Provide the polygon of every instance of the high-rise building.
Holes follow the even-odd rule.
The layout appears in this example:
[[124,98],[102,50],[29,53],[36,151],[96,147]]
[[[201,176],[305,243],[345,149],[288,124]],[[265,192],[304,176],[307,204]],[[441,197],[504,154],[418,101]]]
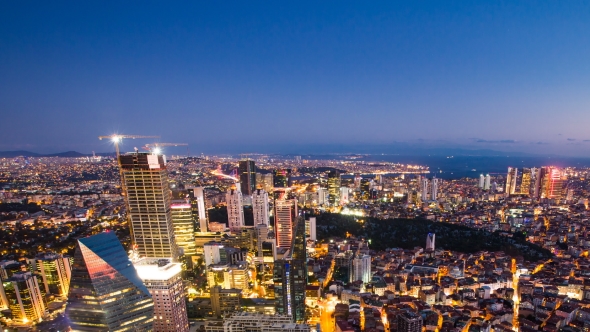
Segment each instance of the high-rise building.
[[224,314],[236,312],[236,311],[240,310],[240,301],[242,290],[240,289],[224,289],[219,286],[215,286],[210,288],[210,297],[212,310],[214,317],[219,317]]
[[294,322],[301,322],[305,320],[305,291],[307,280],[307,265],[305,241],[305,221],[302,217],[298,217],[295,221],[294,226],[294,232],[288,254],[287,252],[284,258],[275,261],[273,269],[273,276],[275,295],[275,307],[277,313],[292,316]]
[[227,210],[228,216],[228,220],[230,232],[235,233],[240,231],[245,224],[244,221],[244,214],[242,197],[242,193],[238,190],[234,184],[226,194]]
[[30,272],[15,272],[10,278],[3,280],[0,289],[0,294],[2,294],[3,301],[11,312],[12,320],[20,324],[27,324],[41,321],[47,314],[47,310],[42,292],[39,283],[38,278]]
[[340,196],[339,194],[340,200],[340,205],[344,205],[349,203],[349,188],[347,187],[340,187]]
[[277,245],[278,248],[288,248],[291,246],[293,235],[293,227],[294,221],[297,215],[297,201],[290,199],[275,200],[274,215],[275,230]]
[[0,262],[0,279],[2,280],[6,280],[10,278],[14,273],[21,272],[26,272],[26,268],[25,267],[22,263],[12,260],[6,260]]
[[174,229],[174,233],[177,246],[180,248],[189,266],[192,267],[192,259],[196,254],[196,245],[194,235],[194,224],[192,208],[192,205],[183,200],[181,201],[174,201],[171,205],[171,216]]
[[225,254],[225,247],[222,243],[218,242],[211,241],[204,244],[203,246],[205,265],[208,266],[213,264],[226,263],[227,261]]
[[144,257],[177,259],[178,254],[174,236],[174,227],[172,221],[170,205],[171,197],[165,159],[162,155],[135,152],[126,154],[120,156],[120,161],[123,179],[127,193],[126,198],[129,209],[128,213],[131,223],[130,227],[134,245],[139,256]]
[[353,265],[352,278],[354,282],[360,280],[364,283],[368,283],[371,282],[371,255],[357,255],[353,260],[352,267]]
[[259,224],[255,225],[256,235],[257,256],[261,262],[263,259],[263,242],[268,241],[268,237],[269,229],[267,224]]
[[274,185],[273,174],[271,173],[264,174],[258,173],[256,173],[256,182],[257,186],[261,186],[267,193],[271,193],[273,189]]
[[560,169],[556,167],[551,166],[549,167],[542,167],[540,170],[539,180],[540,190],[540,198],[555,199],[562,199],[564,195],[564,190],[566,177],[562,173]]
[[208,228],[207,217],[207,213],[205,205],[204,188],[202,187],[196,187],[189,186],[187,189],[191,206],[193,221],[198,227],[198,231],[203,232],[207,232]]
[[241,192],[245,195],[252,195],[252,194],[256,188],[256,168],[254,160],[243,160],[239,161],[239,176],[240,180]]
[[67,297],[69,289],[71,274],[70,258],[53,253],[44,253],[46,254],[41,254],[36,257],[36,267],[39,277],[40,277],[41,287],[43,287],[46,294],[50,294],[62,297]]
[[508,170],[506,184],[506,188],[505,193],[509,195],[512,195],[516,193],[516,187],[518,175],[518,169],[516,168],[509,167]]
[[336,206],[340,204],[340,195],[341,179],[341,175],[339,171],[333,170],[328,173],[327,185],[329,197],[329,204],[332,206]]
[[288,169],[278,169],[274,171],[273,176],[273,184],[275,188],[284,188],[289,187],[290,177],[290,170]]
[[426,250],[433,251],[435,250],[435,233],[428,233],[426,241]]
[[188,320],[182,275],[181,263],[173,263],[169,260],[165,259],[142,259],[133,264],[136,270],[138,275],[149,291],[152,297],[154,309],[153,332],[169,332],[173,331],[184,332],[189,332],[189,324]]
[[293,323],[291,316],[285,315],[267,315],[259,313],[241,312],[236,312],[231,316],[226,318],[221,322],[211,322],[206,325],[205,330],[207,332],[310,332],[310,326],[307,324],[301,324]]
[[483,189],[484,188],[485,180],[484,174],[480,174],[478,187]]
[[78,240],[73,262],[69,297],[66,307],[66,313],[73,331],[153,331],[154,307],[150,293],[138,275],[130,261],[123,247],[113,232],[106,232]]
[[269,202],[268,193],[263,189],[259,188],[254,191],[252,195],[252,203],[254,224],[255,226],[259,224],[264,224],[269,225]]
[[311,217],[305,222],[306,230],[306,235],[310,240],[315,241],[317,240],[316,225],[316,217]]
[[219,286],[223,289],[238,289],[245,290],[249,288],[249,276],[248,274],[249,270],[246,263],[243,262],[237,265],[223,264],[212,264],[207,267],[207,278],[209,287]]
[[318,188],[317,194],[318,196],[318,205],[327,205],[329,201],[329,197],[328,190],[325,188]]
[[486,174],[484,182],[484,186],[483,189],[486,190],[490,190],[491,188],[491,179],[490,174]]
[[423,325],[423,320],[422,316],[411,312],[406,311],[397,315],[397,332],[421,332]]
[[425,177],[421,179],[421,200],[424,201],[428,201],[429,181],[426,177]]
[[436,201],[437,200],[438,192],[438,179],[434,177],[433,177],[431,181],[431,199],[432,201]]

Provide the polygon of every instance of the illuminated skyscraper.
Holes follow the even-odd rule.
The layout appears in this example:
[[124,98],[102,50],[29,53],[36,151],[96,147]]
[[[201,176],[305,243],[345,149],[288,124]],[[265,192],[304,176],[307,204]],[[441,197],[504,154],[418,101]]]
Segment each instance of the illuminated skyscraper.
[[310,240],[315,241],[317,240],[316,225],[316,217],[309,217],[309,219],[305,221],[306,237],[308,237]]
[[30,272],[15,272],[11,277],[6,280],[2,280],[2,287],[0,287],[0,292],[11,313],[13,319],[16,323],[25,324],[41,321],[47,314],[47,310],[45,303],[37,277]]
[[356,281],[360,280],[364,283],[368,283],[371,282],[371,255],[362,255],[358,254],[353,260],[352,267],[353,267],[352,276],[352,281]]
[[332,207],[340,204],[340,191],[341,183],[340,172],[333,170],[328,173],[328,180],[327,185],[329,196],[329,203]]
[[428,194],[429,180],[425,177],[421,179],[421,200],[424,201],[428,201]]
[[435,233],[428,233],[426,241],[426,250],[434,251],[435,249]]
[[531,184],[535,184],[532,182],[534,178],[534,169],[528,168],[523,168],[521,177],[520,190],[520,194],[523,195],[527,195],[527,196],[531,195],[531,188],[532,188]]
[[171,193],[169,188],[168,175],[164,156],[153,154],[135,152],[126,154],[120,156],[123,180],[127,191],[126,199],[130,210],[128,212],[131,224],[131,232],[137,252],[141,257],[164,258],[171,258],[176,260],[178,255],[177,248],[174,237],[174,229],[172,221],[170,205]]
[[191,266],[192,259],[196,254],[196,246],[194,234],[194,223],[191,205],[185,201],[174,201],[171,205],[171,215],[174,228],[174,233],[177,246],[181,249],[187,261],[189,266]]
[[46,254],[41,254],[36,257],[36,268],[40,278],[41,287],[43,287],[46,294],[52,294],[58,296],[67,297],[69,289],[71,274],[70,259],[54,253],[44,253]]
[[293,224],[297,214],[297,201],[288,199],[275,200],[274,219],[277,248],[290,248],[291,246],[293,235]]
[[151,294],[154,304],[154,311],[153,332],[170,332],[174,331],[183,332],[189,332],[189,327],[184,292],[183,280],[181,275],[182,269],[180,263],[173,263],[165,259],[153,260],[155,259],[143,259],[133,264],[139,276]]
[[264,224],[269,225],[269,201],[268,194],[265,190],[261,189],[256,189],[252,195],[252,203],[254,224],[255,226],[259,224]]
[[275,293],[275,308],[277,313],[292,316],[295,322],[301,322],[305,320],[305,292],[307,277],[306,251],[305,244],[305,222],[302,217],[298,217],[295,221],[294,228],[294,235],[289,248],[289,252],[285,255],[284,259],[276,260],[273,269],[273,277]]
[[239,176],[240,180],[241,192],[245,195],[252,195],[252,194],[256,188],[256,168],[254,160],[240,160],[239,163]]
[[484,174],[480,174],[478,187],[483,189],[485,184],[485,179]]
[[564,195],[565,177],[562,173],[560,169],[556,167],[551,166],[541,168],[540,175],[540,191],[541,195],[540,198],[555,199],[562,199]]
[[438,179],[434,177],[433,177],[431,181],[431,199],[432,201],[436,201],[437,200],[438,192]]
[[488,174],[485,176],[484,185],[483,189],[486,190],[490,190],[491,188],[491,179],[490,174]]
[[235,233],[239,232],[245,224],[244,221],[244,214],[242,196],[242,192],[238,191],[235,185],[233,185],[228,192],[227,190],[226,196],[228,220],[230,232]]
[[511,195],[515,194],[518,175],[518,171],[517,168],[515,168],[509,167],[508,170],[505,191],[506,194]]
[[207,213],[205,205],[204,188],[202,187],[196,187],[188,186],[187,189],[190,201],[192,213],[193,220],[199,227],[199,232],[208,232]]
[[277,188],[284,188],[289,187],[290,177],[290,170],[284,169],[279,169],[274,171],[273,175],[273,179],[274,187]]
[[121,244],[113,232],[99,234],[78,240],[73,262],[69,297],[66,307],[66,315],[73,331],[153,331],[154,308],[153,301],[149,292],[135,270]]

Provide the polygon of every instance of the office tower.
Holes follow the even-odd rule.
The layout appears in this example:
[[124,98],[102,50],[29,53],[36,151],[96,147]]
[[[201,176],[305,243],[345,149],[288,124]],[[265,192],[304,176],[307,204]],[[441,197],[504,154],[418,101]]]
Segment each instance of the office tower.
[[174,229],[174,234],[177,246],[180,248],[189,266],[189,268],[192,267],[192,257],[196,256],[196,247],[194,235],[194,223],[192,209],[192,205],[183,200],[181,201],[175,201],[171,203],[171,216]]
[[508,170],[506,184],[506,188],[505,193],[509,195],[511,195],[515,194],[518,175],[518,169],[516,168],[509,167]]
[[224,289],[219,286],[215,286],[210,288],[210,297],[212,310],[214,317],[219,317],[223,314],[232,313],[240,310],[240,301],[242,290],[238,289]]
[[521,177],[520,188],[520,194],[523,195],[527,195],[527,196],[531,195],[531,190],[532,186],[531,185],[534,178],[534,172],[533,174],[534,169],[528,168],[523,168]]
[[133,242],[140,257],[169,258],[176,260],[178,255],[174,235],[174,229],[171,216],[170,205],[171,195],[169,187],[168,176],[164,156],[153,154],[135,152],[121,155],[120,160],[123,180],[127,193],[126,197],[129,209],[128,214],[131,222],[130,226]]
[[268,235],[269,231],[268,226],[267,224],[258,224],[255,226],[256,232],[256,236],[257,256],[260,261],[264,260],[263,259],[263,243],[268,240]]
[[78,240],[72,268],[70,291],[66,308],[66,313],[73,331],[153,331],[154,307],[150,293],[143,283],[129,259],[123,247],[113,232],[106,232]]
[[292,316],[294,322],[301,322],[305,320],[305,294],[307,270],[305,240],[305,223],[304,218],[300,217],[295,220],[294,227],[294,233],[289,250],[283,259],[275,261],[273,269],[273,277],[275,293],[275,305],[277,313]]
[[424,201],[428,201],[428,194],[429,180],[425,177],[421,179],[421,200]]
[[207,221],[207,213],[205,205],[204,188],[202,187],[196,187],[188,186],[187,189],[189,196],[191,207],[192,212],[193,220],[198,227],[200,232],[207,232],[208,228]]
[[540,170],[540,177],[539,181],[540,187],[540,198],[555,199],[559,199],[563,198],[564,192],[565,181],[566,179],[559,168],[551,166],[549,167],[542,167]]
[[328,173],[328,180],[327,185],[329,196],[329,205],[334,206],[339,205],[340,201],[341,176],[339,171],[333,170]]
[[318,205],[327,205],[329,201],[329,197],[328,190],[325,188],[318,188],[318,193],[317,191],[318,197]]
[[239,232],[244,225],[244,214],[242,198],[242,193],[238,190],[234,184],[226,194],[227,209],[228,217],[229,228],[231,233]]
[[422,316],[411,312],[406,311],[397,315],[397,332],[421,332],[423,325],[423,320]]
[[437,200],[438,188],[438,179],[434,177],[433,176],[431,183],[432,181],[431,187],[432,185],[431,192],[431,199],[432,201],[436,201]]
[[485,178],[483,174],[480,174],[478,187],[483,189],[484,187],[485,182]]
[[0,262],[0,279],[2,280],[6,280],[11,277],[14,273],[21,272],[26,272],[26,268],[25,267],[22,263],[12,260],[6,260]]
[[41,287],[43,287],[46,294],[50,294],[62,297],[67,297],[69,289],[71,274],[70,259],[54,253],[44,253],[46,254],[41,254],[36,257],[36,268],[40,278]]
[[348,204],[349,202],[349,188],[347,187],[340,187],[340,203],[341,205]]
[[370,195],[371,183],[370,179],[362,178],[360,182],[360,193],[362,198],[364,199],[368,199]]
[[203,246],[205,265],[208,266],[214,264],[224,263],[227,262],[225,255],[224,245],[219,242],[215,242],[211,241],[204,244]]
[[434,251],[435,249],[435,233],[428,233],[426,241],[426,250]]
[[355,281],[353,278],[353,265],[354,253],[350,250],[346,250],[348,251],[338,253],[334,259],[335,265],[343,276],[341,280],[347,283]]
[[241,192],[245,195],[252,195],[252,194],[256,188],[256,168],[254,160],[243,160],[239,161],[239,176],[240,180]]
[[277,248],[290,248],[291,246],[293,235],[293,224],[296,217],[298,215],[297,210],[297,204],[296,200],[285,199],[281,200],[276,200],[274,210],[274,219]]
[[305,223],[306,229],[306,238],[307,236],[310,240],[315,241],[317,240],[316,229],[316,217],[310,217],[308,221],[307,219]]
[[249,279],[248,274],[249,270],[246,263],[243,262],[235,265],[225,264],[212,264],[207,267],[207,279],[209,287],[219,286],[223,289],[238,289],[245,290],[249,288]]
[[254,191],[252,195],[252,203],[254,224],[255,226],[259,224],[264,224],[269,225],[269,202],[268,193],[263,189],[259,188]]
[[490,190],[491,188],[491,179],[490,174],[486,174],[484,182],[484,186],[483,189],[486,190]]
[[354,282],[360,280],[364,283],[368,283],[371,282],[371,255],[357,255],[353,260],[353,267],[352,278]]
[[263,262],[266,263],[274,263],[277,257],[276,244],[276,242],[272,239],[267,239],[269,240],[263,242],[262,245],[262,254]]
[[274,171],[273,176],[273,184],[275,188],[284,188],[289,187],[290,178],[290,170],[284,169],[278,169]]
[[38,279],[35,275],[30,272],[16,272],[9,278],[3,281],[0,291],[3,290],[2,295],[3,299],[11,313],[13,320],[17,323],[22,324],[26,324],[34,322],[40,322],[47,314],[47,310]]
[[256,173],[256,181],[257,187],[260,186],[268,193],[271,193],[273,189],[274,185],[273,174],[271,173],[264,174],[258,173]]
[[153,300],[154,313],[153,328],[153,332],[169,332],[173,331],[184,332],[189,332],[189,324],[187,314],[182,276],[182,268],[180,263],[173,263],[169,260],[165,259],[142,259],[133,264],[139,277],[143,282],[150,293]]

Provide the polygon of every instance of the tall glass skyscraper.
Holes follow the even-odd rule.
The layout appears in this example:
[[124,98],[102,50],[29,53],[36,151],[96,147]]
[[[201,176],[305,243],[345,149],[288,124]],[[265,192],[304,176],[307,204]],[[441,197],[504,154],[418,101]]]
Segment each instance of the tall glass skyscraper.
[[140,256],[154,258],[171,258],[176,261],[178,256],[171,214],[171,197],[165,160],[163,155],[136,152],[120,155],[120,161],[123,179],[127,193],[126,198],[128,203],[131,231],[135,248]]
[[294,322],[303,322],[305,319],[305,291],[307,280],[306,250],[305,243],[305,221],[303,217],[298,217],[294,222],[293,226],[294,230],[290,249],[283,259],[276,260],[274,264],[273,279],[275,290],[275,308],[277,313],[292,316]]
[[341,181],[340,172],[336,171],[330,171],[328,175],[328,180],[327,187],[328,185],[329,203],[332,206],[339,205],[340,201],[340,193]]
[[148,290],[138,275],[121,244],[113,232],[96,235],[78,240],[72,268],[72,275],[68,300],[66,308],[66,315],[73,331],[153,331],[154,303]]
[[239,161],[239,176],[241,188],[241,192],[245,195],[252,195],[252,194],[256,188],[256,168],[254,160],[243,160]]

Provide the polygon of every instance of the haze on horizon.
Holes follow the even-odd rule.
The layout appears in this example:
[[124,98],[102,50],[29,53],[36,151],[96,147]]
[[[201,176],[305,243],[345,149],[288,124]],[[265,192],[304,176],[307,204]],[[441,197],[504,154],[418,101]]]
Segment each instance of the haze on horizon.
[[[241,152],[295,152],[370,151],[387,147],[491,149],[501,151],[586,156],[590,151],[590,2],[476,1],[432,1],[399,3],[327,2],[204,2],[185,3],[108,1],[98,3],[78,2],[2,3],[0,13],[0,150],[26,150],[43,153],[76,150],[84,153],[113,151],[108,142],[98,140],[96,136],[117,133],[162,136],[161,142],[187,142],[192,153]],[[150,141],[126,143],[126,150]]]

